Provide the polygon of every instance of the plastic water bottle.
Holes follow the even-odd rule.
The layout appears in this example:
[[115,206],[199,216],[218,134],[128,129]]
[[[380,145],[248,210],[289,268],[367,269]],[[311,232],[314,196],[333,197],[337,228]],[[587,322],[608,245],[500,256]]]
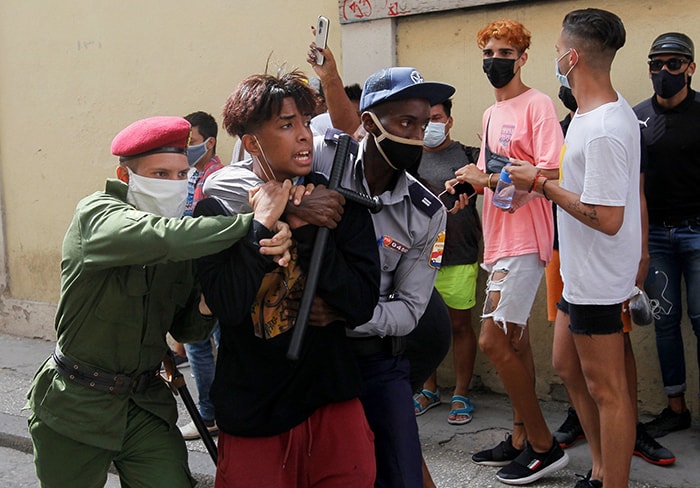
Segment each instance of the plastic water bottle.
[[516,190],[515,186],[512,182],[509,175],[504,167],[501,171],[493,197],[492,202],[494,206],[503,209],[508,209],[511,207]]

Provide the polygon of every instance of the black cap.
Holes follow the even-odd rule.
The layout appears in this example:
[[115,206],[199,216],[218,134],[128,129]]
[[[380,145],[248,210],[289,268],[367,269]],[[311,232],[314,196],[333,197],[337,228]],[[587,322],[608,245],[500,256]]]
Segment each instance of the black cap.
[[686,35],[682,33],[671,32],[660,35],[654,40],[650,49],[648,57],[650,58],[655,55],[662,54],[678,54],[688,57],[691,61],[694,60],[694,45],[692,40]]

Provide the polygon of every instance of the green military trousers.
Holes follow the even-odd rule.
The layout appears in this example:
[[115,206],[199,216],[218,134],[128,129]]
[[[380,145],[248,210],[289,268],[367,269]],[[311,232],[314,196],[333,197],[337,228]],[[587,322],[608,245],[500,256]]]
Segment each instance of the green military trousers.
[[37,474],[43,488],[65,488],[70,487],[101,488],[105,485],[110,464],[114,462],[123,488],[192,488],[196,483],[189,473],[185,443],[178,428],[170,429],[166,422],[130,402],[128,413],[126,433],[120,451],[112,451],[85,444],[62,435],[50,428],[33,414],[29,420],[29,429],[34,447],[34,457]]

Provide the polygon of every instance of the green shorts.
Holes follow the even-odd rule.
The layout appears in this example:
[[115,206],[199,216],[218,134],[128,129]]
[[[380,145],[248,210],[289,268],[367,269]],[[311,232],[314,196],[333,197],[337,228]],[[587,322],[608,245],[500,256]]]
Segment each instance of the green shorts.
[[436,288],[444,300],[448,307],[458,310],[465,310],[470,309],[476,305],[476,288],[478,271],[479,267],[477,262],[472,264],[444,266],[439,269],[435,284]]

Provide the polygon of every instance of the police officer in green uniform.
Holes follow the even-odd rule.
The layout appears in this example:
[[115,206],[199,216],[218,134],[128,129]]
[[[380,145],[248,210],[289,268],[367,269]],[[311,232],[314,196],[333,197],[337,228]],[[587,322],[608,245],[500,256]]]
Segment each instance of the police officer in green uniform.
[[[260,248],[260,258],[285,264],[291,239],[288,227],[278,221],[289,196],[291,183],[266,185],[250,198],[255,213],[231,217],[181,218],[187,193],[188,164],[186,154],[191,125],[180,117],[154,117],[135,122],[119,133],[112,142],[112,153],[120,158],[116,179],[107,180],[105,191],[97,192],[80,201],[63,243],[61,270],[61,291],[55,322],[58,337],[55,351],[38,370],[28,395],[28,406],[33,412],[29,420],[37,473],[43,487],[104,487],[111,462],[115,464],[124,487],[189,487],[195,484],[189,473],[185,444],[175,424],[177,417],[176,403],[166,384],[159,377],[160,363],[168,349],[165,337],[168,332],[182,343],[206,337],[215,322],[194,280],[191,259],[221,251],[242,238]],[[272,240],[260,240],[256,237],[263,227],[278,232]]]

